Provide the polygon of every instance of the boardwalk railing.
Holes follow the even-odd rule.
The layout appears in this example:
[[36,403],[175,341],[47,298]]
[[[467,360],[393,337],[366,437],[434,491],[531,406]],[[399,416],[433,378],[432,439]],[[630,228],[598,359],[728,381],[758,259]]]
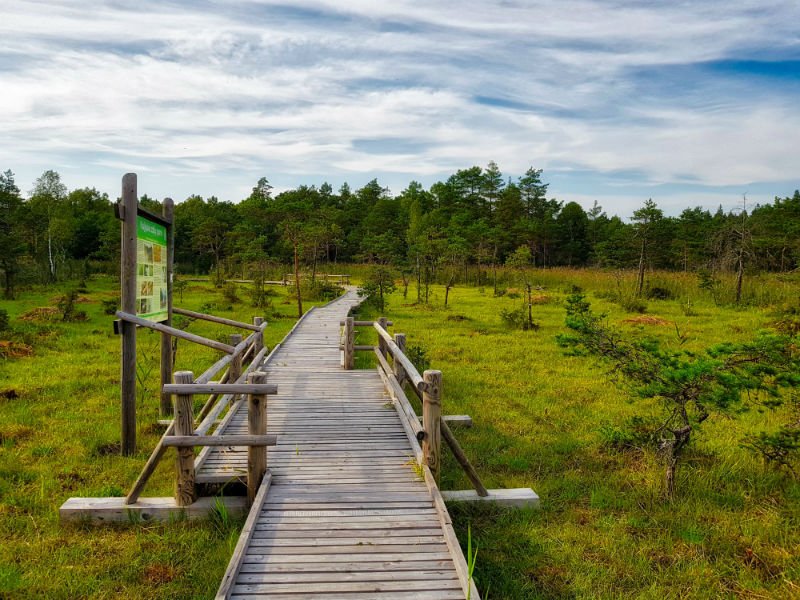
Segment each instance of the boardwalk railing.
[[[344,327],[343,338],[343,365],[346,370],[354,368],[354,351],[373,351],[379,364],[378,371],[414,437],[421,443],[421,454],[417,458],[418,462],[429,466],[436,481],[440,480],[441,456],[441,442],[443,438],[475,489],[478,497],[489,497],[489,492],[450,429],[448,421],[469,421],[462,418],[452,419],[441,414],[442,372],[435,370],[426,371],[421,375],[406,354],[406,336],[402,332],[391,336],[385,327],[393,324],[384,318],[374,321],[357,321],[351,316],[340,324]],[[354,345],[356,326],[374,327],[378,335],[378,346],[365,345]],[[405,393],[405,384],[421,399],[423,410],[421,418],[417,416]]]
[[[119,319],[225,352],[223,356],[196,378],[191,371],[179,371],[174,374],[174,383],[162,384],[162,396],[174,397],[174,416],[125,499],[125,505],[131,505],[137,502],[146,484],[169,447],[177,449],[175,499],[177,506],[188,506],[197,499],[194,447],[231,446],[247,446],[250,457],[247,480],[248,500],[252,501],[266,471],[266,447],[276,445],[276,436],[266,434],[266,410],[267,396],[277,394],[277,386],[266,382],[266,374],[255,370],[263,361],[268,349],[263,342],[263,333],[267,323],[259,316],[250,324],[184,309],[174,308],[176,314],[253,331],[245,340],[240,334],[231,334],[228,344],[200,336],[166,325],[151,322],[121,311],[116,313]],[[208,435],[226,409],[231,408],[246,395],[250,416],[248,435],[215,434]],[[193,397],[201,394],[208,396],[196,418],[193,409]],[[222,372],[218,380],[211,380]]]

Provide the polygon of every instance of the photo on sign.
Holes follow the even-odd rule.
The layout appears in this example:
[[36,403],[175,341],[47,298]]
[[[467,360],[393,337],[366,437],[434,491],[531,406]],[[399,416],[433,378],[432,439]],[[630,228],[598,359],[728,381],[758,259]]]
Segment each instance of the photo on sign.
[[150,299],[146,298],[141,298],[140,301],[139,314],[145,314],[151,312],[151,308],[152,304]]
[[167,307],[167,290],[163,288],[160,291],[160,308],[162,309],[166,309]]
[[144,246],[145,257],[145,261],[151,263],[153,262],[153,245],[151,244],[147,244],[147,242]]
[[156,263],[160,263],[162,260],[162,246],[158,245],[154,245],[152,249],[153,253],[153,261]]
[[142,281],[140,288],[140,296],[153,296],[153,281]]

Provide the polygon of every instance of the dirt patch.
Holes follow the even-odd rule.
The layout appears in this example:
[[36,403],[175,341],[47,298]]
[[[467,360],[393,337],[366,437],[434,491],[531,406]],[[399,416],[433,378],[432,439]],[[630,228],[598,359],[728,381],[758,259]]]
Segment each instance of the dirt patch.
[[165,584],[170,582],[176,578],[178,574],[177,570],[173,566],[164,564],[157,563],[149,565],[145,568],[144,577],[147,582],[154,584]]
[[121,449],[120,442],[111,442],[98,444],[92,449],[92,454],[95,456],[105,456],[115,454],[119,454]]
[[535,305],[539,305],[548,304],[552,301],[552,297],[544,294],[537,295],[532,295],[531,299],[531,303]]
[[17,342],[7,341],[0,341],[0,358],[18,358],[33,356],[33,348],[29,345]]
[[0,390],[0,400],[14,400],[19,399],[20,395],[19,391],[15,389],[11,388],[6,388],[8,389]]
[[63,490],[68,491],[72,490],[78,487],[78,486],[86,483],[86,478],[78,472],[71,472],[61,473],[57,474],[56,478],[61,484]]
[[462,315],[450,315],[445,319],[448,321],[459,322],[472,320],[472,319],[466,316]]
[[48,321],[57,320],[60,316],[60,311],[54,307],[39,307],[30,310],[20,315],[19,319],[25,321]]
[[14,424],[0,430],[0,443],[3,443],[7,441],[12,442],[18,442],[26,440],[33,436],[36,431],[32,428],[27,426]]
[[655,326],[672,325],[672,322],[656,316],[648,315],[643,315],[641,316],[633,317],[623,320],[624,323],[639,325],[650,325]]
[[[85,304],[97,302],[85,296],[79,296],[75,299],[75,303]],[[50,299],[50,302],[56,304],[62,300],[63,296],[57,296]]]

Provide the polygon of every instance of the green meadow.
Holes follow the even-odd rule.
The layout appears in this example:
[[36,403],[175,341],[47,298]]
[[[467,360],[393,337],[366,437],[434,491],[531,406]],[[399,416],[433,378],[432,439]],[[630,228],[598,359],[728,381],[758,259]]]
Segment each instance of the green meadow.
[[[697,351],[718,342],[747,340],[759,329],[771,327],[778,307],[797,302],[797,280],[772,276],[747,281],[745,306],[730,305],[728,280],[716,290],[698,289],[696,275],[651,274],[650,285],[669,289],[670,300],[645,300],[646,307],[622,307],[633,286],[633,274],[555,269],[533,273],[533,318],[540,327],[532,332],[510,329],[500,314],[523,307],[525,289],[508,273],[497,297],[492,286],[452,288],[445,308],[443,286],[432,286],[428,304],[417,303],[415,283],[390,295],[384,313],[433,368],[444,372],[443,412],[471,415],[474,427],[453,429],[488,488],[532,487],[542,499],[538,510],[504,510],[486,506],[450,505],[456,529],[466,549],[468,527],[478,551],[475,578],[483,598],[800,598],[800,485],[790,474],[771,467],[742,446],[741,439],[754,432],[774,430],[790,417],[791,403],[773,412],[754,402],[734,418],[715,414],[696,431],[678,474],[677,495],[670,501],[662,497],[663,464],[652,447],[615,444],[630,419],[659,415],[662,407],[635,398],[609,376],[608,368],[590,356],[570,356],[555,340],[564,330],[564,300],[579,285],[595,308],[628,336],[650,336]],[[234,547],[242,522],[219,516],[206,521],[90,526],[59,524],[57,509],[67,497],[122,495],[135,479],[162,430],[157,424],[158,335],[139,332],[139,370],[144,384],[138,404],[138,454],[132,457],[119,457],[119,343],[101,302],[114,296],[117,286],[111,279],[90,280],[75,308],[86,313],[86,320],[64,323],[52,311],[65,289],[33,289],[0,304],[10,315],[11,328],[0,370],[0,598],[212,598]],[[175,305],[247,321],[260,314],[269,320],[265,342],[273,346],[293,325],[297,310],[285,288],[276,288],[269,308],[252,309],[243,288],[233,303],[208,283],[190,282]],[[201,372],[217,357],[216,352],[180,341],[176,367]],[[172,495],[172,461],[165,459],[144,494]],[[441,488],[466,490],[471,485],[446,451]],[[222,340],[232,329],[195,321],[188,331]],[[375,336],[363,327],[355,343],[371,343]],[[357,366],[372,369],[372,359],[363,353]],[[376,309],[364,306],[360,317],[378,317]]]

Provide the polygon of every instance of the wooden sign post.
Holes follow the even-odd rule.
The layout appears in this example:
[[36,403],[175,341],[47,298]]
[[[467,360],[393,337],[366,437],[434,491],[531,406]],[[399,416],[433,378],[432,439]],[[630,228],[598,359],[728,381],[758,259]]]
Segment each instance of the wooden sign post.
[[[136,315],[148,320],[170,324],[172,315],[173,239],[173,203],[170,198],[165,199],[161,215],[154,214],[138,204],[137,174],[129,173],[123,176],[121,201],[117,204],[117,214],[122,222],[120,283],[121,287],[121,310],[126,313]],[[121,451],[124,456],[134,454],[136,447],[136,324],[126,321],[119,321],[117,330],[121,335]],[[172,358],[171,335],[162,333],[161,346],[161,383],[171,383],[172,373]],[[161,414],[171,414],[171,399],[161,394]]]

